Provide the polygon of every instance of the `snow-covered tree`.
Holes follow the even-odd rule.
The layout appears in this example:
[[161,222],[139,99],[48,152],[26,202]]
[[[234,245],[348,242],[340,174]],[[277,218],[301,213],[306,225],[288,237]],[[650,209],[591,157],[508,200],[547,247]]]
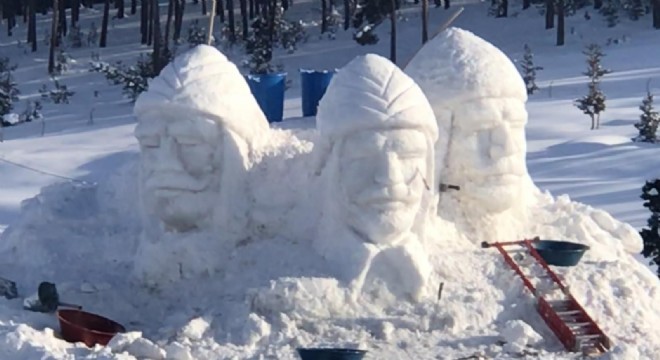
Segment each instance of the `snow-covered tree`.
[[633,139],[634,141],[645,142],[657,142],[657,131],[660,120],[660,113],[655,110],[653,105],[654,97],[652,93],[647,89],[647,93],[639,108],[643,112],[640,116],[640,121],[633,126],[639,130],[639,135]]
[[18,101],[19,90],[17,84],[13,78],[12,72],[16,69],[16,65],[10,65],[8,57],[0,57],[0,119],[4,115],[10,113],[13,108],[14,102]]
[[575,105],[584,113],[590,116],[591,120],[591,130],[599,128],[600,122],[600,115],[606,108],[606,97],[600,88],[600,82],[602,77],[612,71],[602,67],[601,61],[604,56],[599,45],[595,44],[589,44],[583,52],[587,57],[587,71],[582,74],[589,76],[590,81],[588,85],[588,94],[581,98],[575,101]]
[[[645,258],[649,258],[649,264],[653,264],[660,265],[660,186],[660,179],[654,179],[656,180],[646,182],[642,189],[642,193],[641,197],[644,201],[643,206],[647,208],[651,211],[651,215],[647,221],[648,228],[644,228],[640,232],[644,245],[642,254]],[[658,268],[658,274],[660,277],[660,268]]]
[[544,68],[539,66],[534,65],[533,54],[529,46],[525,43],[524,48],[525,52],[521,63],[521,67],[523,74],[523,79],[525,82],[528,94],[532,94],[539,89],[536,83],[536,72]]

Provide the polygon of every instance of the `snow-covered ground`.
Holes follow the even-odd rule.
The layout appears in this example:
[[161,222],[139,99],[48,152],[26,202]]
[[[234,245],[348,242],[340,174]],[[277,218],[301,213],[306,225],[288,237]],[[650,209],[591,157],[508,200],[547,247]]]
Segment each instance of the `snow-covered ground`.
[[[102,75],[87,72],[90,53],[97,50],[102,60],[135,60],[140,49],[136,18],[113,20],[109,48],[70,49],[77,62],[60,80],[76,92],[70,105],[44,104],[45,136],[40,121],[3,129],[4,142],[0,143],[0,231],[11,225],[4,237],[19,245],[16,251],[0,253],[0,275],[18,281],[21,295],[32,294],[41,280],[56,281],[64,301],[73,302],[122,322],[130,330],[143,332],[143,337],[131,332],[110,348],[89,350],[57,339],[58,323],[53,316],[23,311],[21,300],[0,301],[0,357],[7,359],[133,358],[123,350],[139,358],[197,359],[218,358],[295,358],[294,347],[323,344],[357,346],[370,350],[371,358],[456,358],[474,355],[506,359],[526,349],[547,358],[570,358],[538,318],[529,297],[493,251],[449,251],[438,263],[445,277],[445,296],[436,304],[347,302],[344,292],[335,282],[295,278],[304,269],[314,268],[315,260],[304,248],[283,240],[249,245],[233,262],[248,275],[223,282],[223,288],[208,288],[212,282],[186,283],[165,290],[143,289],[128,281],[131,254],[135,251],[139,225],[136,196],[136,159],[139,150],[133,132],[132,105],[121,97],[119,88],[108,85]],[[639,199],[644,181],[657,176],[656,145],[632,143],[640,103],[650,78],[652,91],[659,89],[658,50],[652,47],[660,38],[647,17],[608,29],[598,15],[587,21],[580,15],[567,19],[567,46],[554,47],[554,31],[543,30],[543,17],[532,9],[506,20],[486,17],[486,4],[467,4],[465,13],[454,23],[493,43],[514,59],[522,59],[524,43],[532,47],[537,64],[544,67],[537,79],[541,90],[528,101],[527,164],[534,182],[541,188],[602,209],[640,229],[649,215]],[[588,262],[564,274],[581,300],[620,347],[611,354],[618,359],[652,359],[660,348],[660,341],[644,323],[627,335],[619,332],[616,316],[647,317],[650,325],[659,316],[653,302],[635,301],[655,277],[623,261],[588,272],[582,271]],[[301,116],[298,68],[338,69],[358,54],[373,52],[387,56],[389,46],[384,29],[378,46],[359,47],[341,30],[337,40],[313,38],[295,53],[278,55],[293,81],[286,95],[284,128],[297,128],[306,122],[292,120]],[[614,71],[604,78],[603,90],[608,95],[608,108],[601,119],[601,130],[589,131],[589,119],[575,108],[572,101],[586,92],[584,44],[595,41],[604,45],[604,65]],[[51,83],[46,72],[47,48],[42,47],[35,56],[15,42],[25,38],[21,28],[12,39],[0,32],[0,52],[19,64],[16,74],[24,100],[37,97],[41,83]],[[418,14],[408,11],[400,27],[399,64],[404,64],[420,46]],[[432,30],[449,16],[443,9],[432,9]],[[83,24],[100,23],[100,11],[83,11]],[[256,287],[246,305],[243,288]],[[63,180],[45,172],[78,180],[58,185]],[[273,276],[293,277],[264,285]],[[236,61],[240,59],[235,48],[227,53]],[[605,45],[608,39],[623,40],[620,44]],[[38,26],[43,30],[50,21],[42,19]],[[654,299],[660,294],[646,294],[643,299]],[[307,9],[305,2],[293,7]],[[500,339],[509,343],[502,349]],[[88,124],[91,113],[95,122]]]

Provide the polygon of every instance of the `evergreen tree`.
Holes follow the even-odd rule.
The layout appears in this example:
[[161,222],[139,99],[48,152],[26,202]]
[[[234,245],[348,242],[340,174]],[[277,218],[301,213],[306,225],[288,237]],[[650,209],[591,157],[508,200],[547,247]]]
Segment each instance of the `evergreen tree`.
[[588,86],[588,94],[581,98],[575,101],[575,105],[584,113],[590,116],[591,120],[591,130],[599,128],[600,120],[600,113],[606,109],[606,97],[600,88],[600,79],[604,76],[612,71],[602,67],[601,61],[604,56],[599,45],[595,44],[589,44],[583,52],[587,57],[587,71],[582,73],[590,78]]
[[[641,197],[644,201],[643,206],[647,208],[651,211],[651,215],[647,221],[648,228],[644,228],[639,232],[643,240],[643,246],[642,255],[646,258],[651,258],[648,264],[653,264],[660,265],[660,186],[660,179],[654,179],[656,180],[646,182],[642,189],[642,193]],[[660,268],[658,268],[658,274],[660,277]]]
[[16,65],[9,65],[9,58],[4,57],[0,59],[0,120],[5,114],[9,114],[13,108],[13,103],[18,101],[19,92],[17,83],[13,79],[12,71],[16,69]]
[[607,0],[604,5],[599,11],[605,18],[608,27],[612,27],[616,26],[619,22],[619,9],[622,7],[618,0]]
[[647,89],[647,94],[643,100],[639,108],[642,112],[639,122],[634,125],[639,131],[639,135],[632,140],[642,142],[656,142],[657,138],[656,134],[660,120],[660,113],[654,110],[653,104],[654,98],[652,93]]
[[523,79],[525,82],[527,90],[527,94],[531,95],[532,94],[539,89],[536,83],[536,72],[539,70],[543,70],[543,67],[535,66],[533,59],[533,54],[529,46],[525,43],[524,48],[525,52],[521,63],[521,67],[523,72]]

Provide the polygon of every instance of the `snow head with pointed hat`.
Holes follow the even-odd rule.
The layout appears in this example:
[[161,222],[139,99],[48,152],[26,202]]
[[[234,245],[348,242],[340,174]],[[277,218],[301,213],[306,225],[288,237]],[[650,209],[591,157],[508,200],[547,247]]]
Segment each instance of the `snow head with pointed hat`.
[[239,205],[245,201],[231,201],[242,193],[241,188],[248,165],[248,153],[254,144],[269,128],[268,123],[251,93],[247,84],[234,64],[215,48],[204,45],[200,45],[173,59],[150,84],[148,90],[140,95],[135,104],[134,113],[138,120],[135,135],[139,141],[141,153],[141,193],[145,215],[148,220],[158,219],[167,232],[184,232],[245,222],[246,215]]
[[513,208],[529,182],[525,160],[526,151],[525,128],[527,117],[525,103],[527,99],[526,88],[522,79],[514,65],[504,53],[491,44],[468,31],[456,28],[450,28],[427,43],[407,65],[405,72],[419,84],[432,106],[437,119],[442,141],[436,144],[438,171],[441,183],[461,185],[461,190],[446,195],[459,198],[465,206],[493,214]]
[[[432,197],[429,185],[434,183],[434,160],[433,146],[438,136],[437,127],[432,109],[418,86],[395,65],[383,57],[371,54],[355,59],[339,71],[331,83],[319,106],[317,124],[320,139],[317,147],[326,197],[323,206],[324,211],[316,244],[326,258],[342,264],[343,278],[360,283],[370,268],[370,264],[380,252],[387,252],[391,265],[408,256],[414,270],[411,276],[404,275],[415,286],[422,286],[429,266],[423,262],[424,252],[413,239],[423,236],[424,223]],[[407,292],[416,297],[420,291],[416,288]]]

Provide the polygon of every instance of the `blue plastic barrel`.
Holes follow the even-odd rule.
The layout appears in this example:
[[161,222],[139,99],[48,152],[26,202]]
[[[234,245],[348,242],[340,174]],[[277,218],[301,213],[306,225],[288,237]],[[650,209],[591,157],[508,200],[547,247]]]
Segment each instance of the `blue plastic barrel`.
[[327,88],[335,72],[336,71],[322,71],[308,70],[300,69],[301,81],[302,109],[303,116],[315,116],[317,112],[317,107]]
[[246,79],[252,93],[269,122],[279,122],[283,120],[284,96],[287,73],[274,73],[270,74],[252,74],[246,75]]
[[298,348],[297,351],[302,360],[362,360],[366,353],[365,350],[338,348]]

